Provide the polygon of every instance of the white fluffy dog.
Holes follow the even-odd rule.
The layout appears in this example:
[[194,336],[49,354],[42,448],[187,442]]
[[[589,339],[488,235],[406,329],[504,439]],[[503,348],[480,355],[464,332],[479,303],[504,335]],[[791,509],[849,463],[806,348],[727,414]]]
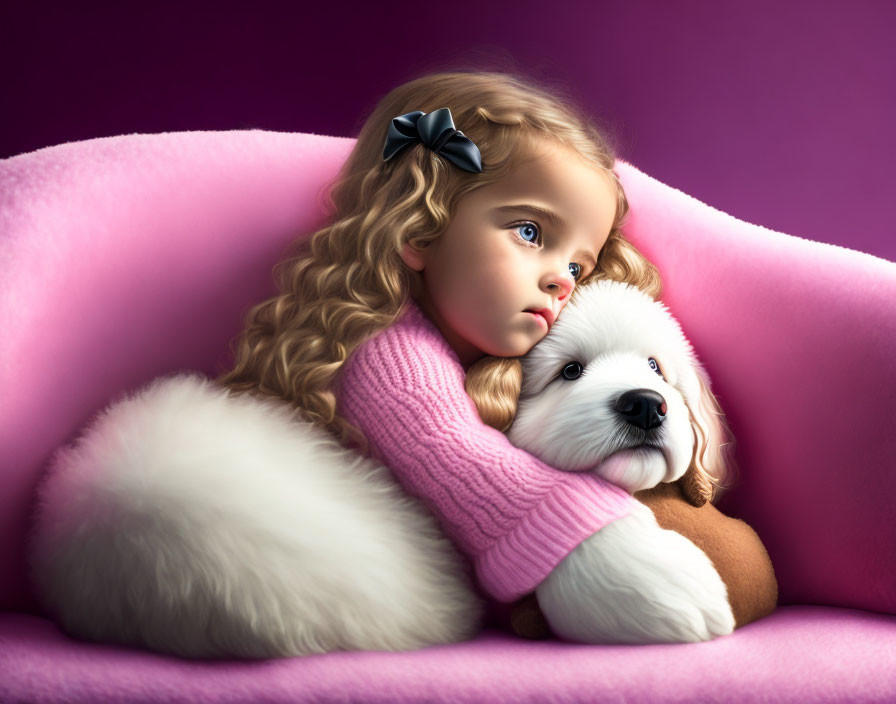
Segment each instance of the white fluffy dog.
[[[138,645],[187,657],[276,657],[350,649],[404,650],[474,638],[483,623],[484,603],[472,585],[471,572],[422,503],[404,493],[385,467],[344,449],[328,434],[297,418],[285,403],[224,390],[202,376],[186,374],[160,378],[136,393],[110,404],[87,425],[74,444],[58,449],[39,491],[39,507],[29,546],[32,581],[43,603],[65,630],[77,638]],[[546,338],[524,358],[524,385],[510,439],[560,469],[596,472],[631,491],[680,478],[703,453],[716,426],[707,409],[712,399],[685,337],[663,306],[632,287],[604,282],[580,288]],[[556,634],[583,642],[664,642],[704,640],[730,632],[735,627],[724,585],[706,555],[679,534],[661,529],[646,505],[603,528],[568,555],[536,590],[539,605]]]
[[[515,418],[507,435],[512,443],[531,452],[555,468],[570,471],[591,471],[632,493],[685,477],[685,493],[698,505],[713,496],[708,474],[722,481],[729,471],[721,451],[722,419],[706,375],[680,327],[664,305],[633,286],[603,280],[577,289],[550,333],[522,359],[522,385]],[[659,527],[651,510],[640,504],[632,514],[609,524],[582,543],[562,561],[535,591],[539,605],[555,634],[577,641],[596,643],[638,643],[700,641],[731,633],[735,624],[725,586],[708,557],[687,538]]]

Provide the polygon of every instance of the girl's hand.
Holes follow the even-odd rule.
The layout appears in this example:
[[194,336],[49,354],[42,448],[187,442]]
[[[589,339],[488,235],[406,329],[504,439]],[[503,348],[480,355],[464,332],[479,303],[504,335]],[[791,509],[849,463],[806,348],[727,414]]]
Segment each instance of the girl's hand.
[[578,642],[642,644],[703,641],[732,633],[735,623],[725,585],[706,554],[679,533],[661,528],[647,506],[637,506],[630,514],[607,525],[577,546],[536,589],[538,603],[553,632],[560,637]]

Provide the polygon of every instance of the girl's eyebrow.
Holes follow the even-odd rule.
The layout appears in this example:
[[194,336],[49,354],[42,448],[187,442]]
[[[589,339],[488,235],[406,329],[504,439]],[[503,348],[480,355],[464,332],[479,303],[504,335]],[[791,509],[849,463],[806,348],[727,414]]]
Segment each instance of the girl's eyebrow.
[[546,219],[555,227],[561,229],[567,229],[567,223],[563,218],[549,209],[531,204],[518,204],[516,205],[508,205],[497,207],[496,211],[526,211],[536,215],[539,215]]
[[[511,205],[500,206],[494,209],[499,212],[516,211],[520,211],[527,212],[544,218],[556,228],[564,231],[568,231],[568,224],[563,218],[554,212],[546,208],[532,204],[515,204]],[[587,250],[578,250],[575,255],[585,258],[592,266],[596,266],[596,261],[593,255]]]

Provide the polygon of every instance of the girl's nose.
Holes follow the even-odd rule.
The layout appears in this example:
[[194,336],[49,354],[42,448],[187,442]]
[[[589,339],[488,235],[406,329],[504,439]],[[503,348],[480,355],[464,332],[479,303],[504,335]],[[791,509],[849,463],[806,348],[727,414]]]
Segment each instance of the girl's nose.
[[573,279],[570,274],[551,273],[544,276],[542,282],[542,288],[562,302],[566,300],[573,289],[575,284]]

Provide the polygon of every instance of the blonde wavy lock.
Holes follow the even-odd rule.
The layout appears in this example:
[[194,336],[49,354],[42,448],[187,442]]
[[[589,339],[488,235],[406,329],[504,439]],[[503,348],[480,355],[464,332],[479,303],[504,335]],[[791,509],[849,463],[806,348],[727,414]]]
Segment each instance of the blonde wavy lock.
[[[279,293],[249,309],[240,335],[231,346],[235,365],[215,380],[233,391],[273,396],[292,403],[297,416],[325,427],[344,444],[354,444],[366,454],[369,445],[360,430],[338,415],[334,384],[343,365],[358,346],[399,319],[409,298],[416,299],[422,279],[399,256],[406,242],[420,249],[437,239],[448,225],[460,199],[468,192],[503,179],[540,139],[555,140],[609,176],[616,189],[617,209],[611,232],[593,272],[581,283],[603,277],[634,284],[656,299],[662,293],[658,270],[622,235],[621,226],[630,207],[614,169],[615,156],[607,140],[579,109],[561,86],[538,83],[509,72],[455,71],[425,74],[395,88],[380,100],[361,128],[355,146],[328,191],[326,226],[296,241],[272,270]],[[483,160],[483,173],[464,172],[418,143],[386,162],[381,158],[391,118],[419,109],[427,113],[449,106],[456,126],[478,146]],[[519,360],[487,357],[467,373],[467,390],[487,420],[502,404],[507,412],[519,372]]]

